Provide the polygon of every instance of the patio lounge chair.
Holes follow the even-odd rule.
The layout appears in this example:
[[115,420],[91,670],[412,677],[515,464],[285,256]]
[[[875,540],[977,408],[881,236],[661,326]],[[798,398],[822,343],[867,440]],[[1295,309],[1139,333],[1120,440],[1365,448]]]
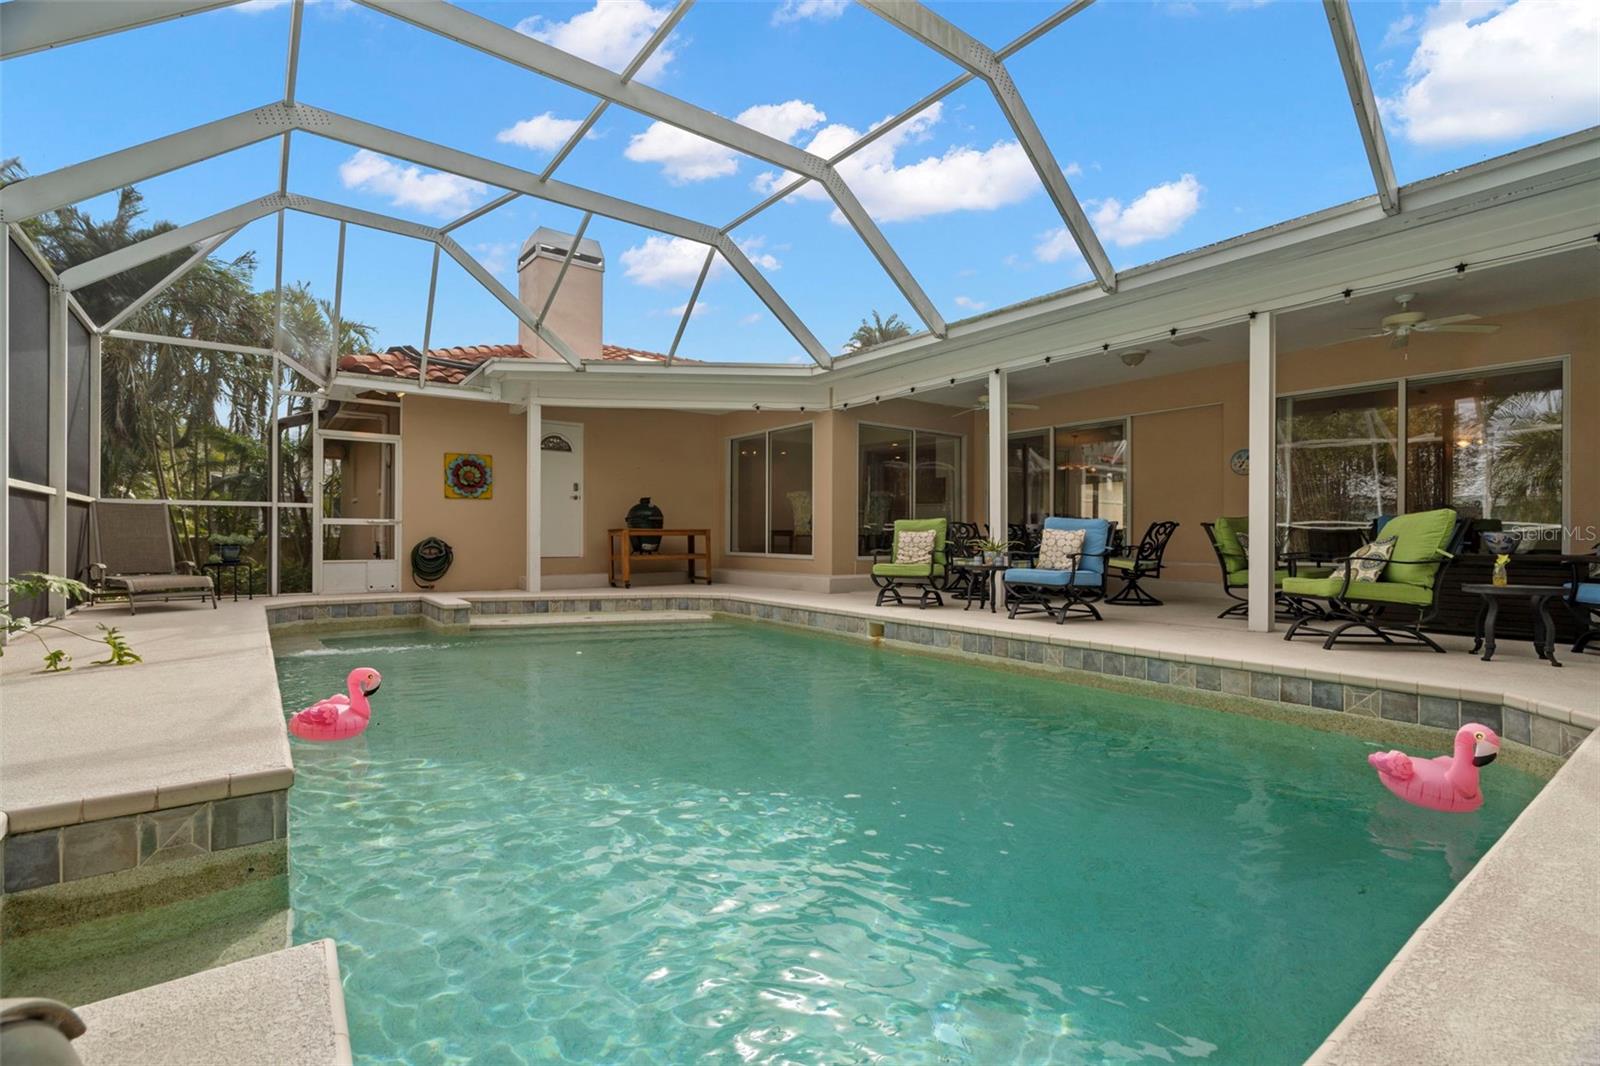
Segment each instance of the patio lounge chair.
[[[1071,614],[1083,614],[1100,621],[1101,616],[1094,603],[1105,597],[1106,560],[1111,550],[1114,524],[1104,519],[1079,519],[1052,516],[1044,520],[1042,530],[1083,530],[1085,534],[1081,552],[1072,558],[1070,568],[1012,567],[1004,572],[1008,617],[1014,619],[1020,614],[1044,612],[1055,618],[1059,625]],[[1062,601],[1058,606],[1051,603],[1058,596]]]
[[143,600],[209,599],[215,609],[216,599],[212,578],[200,572],[193,562],[176,560],[167,508],[162,505],[102,500],[93,503],[94,562],[89,567],[89,583],[96,591],[96,597],[127,595],[131,614],[136,613],[136,602]]
[[1342,559],[1332,575],[1325,577],[1288,577],[1281,582],[1284,593],[1294,598],[1325,599],[1332,630],[1315,627],[1313,618],[1301,618],[1284,634],[1287,641],[1305,633],[1325,637],[1323,647],[1330,650],[1338,640],[1395,644],[1397,638],[1427,646],[1442,654],[1445,650],[1420,630],[1435,614],[1442,573],[1454,556],[1449,549],[1458,544],[1466,526],[1452,509],[1439,509],[1392,517],[1381,527],[1384,538],[1396,538],[1391,558],[1375,581],[1356,581],[1354,558]]
[[[902,519],[894,522],[890,554],[886,560],[881,552],[874,552],[874,563],[871,569],[871,580],[879,589],[875,605],[882,606],[886,601],[898,606],[906,605],[902,589],[913,588],[918,589],[917,607],[926,608],[930,603],[943,607],[942,590],[949,574],[947,536],[948,519],[932,519]],[[935,533],[932,554],[928,562],[906,563],[900,561],[901,533],[906,532],[923,532],[931,530]]]
[[[1220,565],[1225,595],[1236,602],[1219,613],[1218,618],[1245,617],[1248,611],[1248,553],[1239,537],[1248,535],[1248,518],[1243,516],[1219,518],[1215,523],[1201,523]],[[1321,578],[1333,573],[1329,568],[1297,568],[1292,575],[1288,568],[1274,568],[1276,615],[1284,620],[1296,620],[1306,617],[1325,617],[1324,613],[1315,603],[1288,595],[1283,590],[1283,581],[1292,576]]]
[[1165,549],[1179,525],[1177,521],[1159,521],[1150,524],[1133,554],[1125,556],[1112,556],[1106,560],[1112,574],[1122,578],[1125,584],[1119,591],[1108,598],[1105,602],[1123,605],[1150,606],[1162,605],[1162,601],[1142,588],[1140,582],[1145,579],[1155,579],[1160,577]]
[[1563,585],[1566,592],[1565,604],[1583,628],[1572,647],[1573,653],[1582,653],[1590,643],[1600,639],[1600,575],[1596,574],[1595,568],[1600,566],[1600,548],[1593,555],[1594,562],[1577,561],[1573,563],[1573,580]]

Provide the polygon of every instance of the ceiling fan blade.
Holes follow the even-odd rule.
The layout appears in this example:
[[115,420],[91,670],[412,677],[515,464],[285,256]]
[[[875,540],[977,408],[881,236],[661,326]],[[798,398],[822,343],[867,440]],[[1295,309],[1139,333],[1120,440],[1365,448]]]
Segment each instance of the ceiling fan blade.
[[1501,326],[1492,324],[1484,324],[1472,325],[1463,324],[1459,325],[1435,325],[1429,331],[1434,332],[1488,334],[1497,332]]
[[1473,314],[1459,314],[1426,320],[1425,327],[1430,329],[1448,325],[1477,320],[1480,316]]
[[1021,402],[1008,402],[1008,409],[1021,410],[1038,410],[1039,406],[1036,404]]

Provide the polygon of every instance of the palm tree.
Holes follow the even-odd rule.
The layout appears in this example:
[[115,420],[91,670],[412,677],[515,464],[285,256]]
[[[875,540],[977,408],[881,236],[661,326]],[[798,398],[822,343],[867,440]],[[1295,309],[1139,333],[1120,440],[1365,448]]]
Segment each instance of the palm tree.
[[909,326],[895,314],[891,313],[887,318],[883,318],[877,310],[872,310],[870,323],[865,317],[846,343],[846,352],[858,352],[889,341],[909,336],[912,332]]

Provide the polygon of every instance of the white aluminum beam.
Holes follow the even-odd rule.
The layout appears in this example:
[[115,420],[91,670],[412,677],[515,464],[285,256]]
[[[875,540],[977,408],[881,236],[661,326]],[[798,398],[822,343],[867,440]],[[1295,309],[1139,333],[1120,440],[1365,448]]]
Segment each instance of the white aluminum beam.
[[1396,214],[1401,208],[1398,182],[1354,22],[1347,0],[1322,0],[1333,40],[1383,211],[1387,214]]
[[60,0],[13,0],[0,6],[0,60],[7,59],[230,5],[238,0],[119,0],[115,2],[64,2]]
[[441,248],[435,243],[432,253],[430,274],[419,369],[419,382],[425,389],[427,381],[427,376],[437,285]]
[[271,349],[237,344],[121,330],[107,330],[102,335],[118,339],[160,345],[168,345],[193,349],[272,358],[282,362],[318,385],[325,385],[325,379],[320,373],[289,354]]
[[520,192],[513,191],[505,193],[466,213],[440,228],[442,232],[448,233],[494,211],[521,196]]
[[[694,0],[681,0],[663,20],[621,73],[620,77],[624,82],[631,81],[649,58],[667,38],[693,5]],[[590,113],[551,159],[540,175],[541,180],[547,180],[590,131],[609,106],[610,101],[602,99],[594,107]]]
[[[66,289],[54,283],[49,289],[48,324],[48,381],[46,452],[49,485],[54,491],[48,502],[46,529],[48,572],[72,578],[80,576],[68,572],[67,554],[69,415],[69,324],[71,317]],[[65,598],[53,593],[48,596],[48,614],[58,618],[65,617],[68,605]]]
[[339,359],[341,355],[342,311],[342,299],[347,223],[341,219],[339,223],[336,259],[334,296],[332,305],[330,347],[326,377],[331,381],[337,372]]
[[1115,291],[1116,273],[1069,183],[998,54],[916,0],[861,0],[861,4],[915,39],[982,79],[990,88],[1073,239],[1104,291]]
[[[976,74],[966,71],[925,96],[893,117],[875,126],[827,160],[830,165],[835,165],[922,113],[927,108],[963,87],[975,78]],[[996,56],[1003,60],[1030,44],[1091,4],[1094,0],[1072,0],[997,51]],[[812,180],[801,174],[760,203],[751,208],[723,227],[724,232],[731,231],[785,198]]]
[[942,336],[947,328],[942,317],[842,178],[827,161],[786,142],[633,81],[625,81],[615,73],[490,20],[438,0],[361,0],[365,5],[518,66],[553,79],[750,156],[817,179],[828,191],[840,210],[932,333]]
[[[10,316],[11,242],[13,227],[0,222],[0,415],[9,420]],[[0,491],[0,588],[6,588],[9,577],[10,526],[9,491]],[[0,434],[0,475],[10,475],[9,425]],[[9,634],[0,631],[0,646],[7,642]]]
[[987,391],[988,404],[987,419],[987,481],[989,538],[995,541],[1008,534],[1007,475],[1009,423],[1009,384],[1007,372],[995,368],[988,376]]
[[525,554],[523,588],[530,592],[540,592],[542,583],[542,447],[543,433],[542,404],[530,401],[525,408]]
[[16,182],[0,190],[0,221],[22,221],[48,211],[85,200],[281,134],[295,128],[291,108],[275,103]]
[[170,230],[72,267],[61,273],[61,284],[69,290],[77,290],[153,260],[190,248],[220,234],[230,233],[255,220],[281,210],[287,204],[287,198],[273,194],[237,206],[204,219]]
[[237,227],[200,242],[191,257],[161,280],[114,315],[100,330],[106,331],[115,329],[195,267],[238,232]]
[[569,243],[569,247],[543,304],[537,315],[537,321],[542,324],[550,311],[576,254],[589,224],[593,217],[592,213],[585,213]]
[[709,249],[690,295],[685,305],[684,312],[676,331],[667,355],[667,363],[669,367],[673,362],[680,343],[694,310],[704,283],[709,273],[715,257],[715,249]]
[[1274,476],[1276,453],[1274,430],[1276,395],[1277,320],[1273,311],[1254,312],[1248,324],[1248,517],[1254,551],[1248,552],[1247,628],[1254,632],[1271,632],[1276,617],[1274,571],[1278,541],[1274,512]]

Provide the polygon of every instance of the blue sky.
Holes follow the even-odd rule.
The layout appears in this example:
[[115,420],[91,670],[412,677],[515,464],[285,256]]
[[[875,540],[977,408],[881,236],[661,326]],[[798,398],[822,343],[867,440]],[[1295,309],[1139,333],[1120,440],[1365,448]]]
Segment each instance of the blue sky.
[[[1141,3],[1101,0],[1011,59],[1009,68],[1117,267],[1121,270],[1371,193],[1371,182],[1320,4],[1293,0]],[[1353,5],[1401,181],[1411,181],[1600,122],[1600,6],[1581,0],[1475,0],[1469,3],[1368,2]],[[1082,282],[1089,276],[986,88],[974,82],[840,168],[945,317],[952,320]],[[39,173],[268,102],[281,95],[289,7],[259,1],[9,62],[0,68],[0,151]],[[790,0],[782,4],[700,2],[642,75],[655,87],[826,155],[957,74],[956,68],[861,8],[832,0]],[[537,172],[593,101],[585,95],[342,0],[307,5],[298,99]],[[613,107],[557,173],[558,178],[720,226],[762,199],[780,178],[774,168]],[[814,186],[761,214],[732,234],[827,347],[836,350],[871,309],[914,320],[903,297]],[[499,192],[319,138],[296,135],[290,190],[439,225]],[[596,218],[588,231],[607,251],[606,341],[665,351],[704,251],[625,224]],[[346,258],[345,311],[378,327],[380,345],[421,342],[431,248],[415,241],[352,229]],[[668,9],[664,0],[591,3],[471,3],[476,12],[619,70]],[[717,270],[709,281],[680,353],[705,359],[787,361],[806,357],[731,270]],[[153,217],[185,222],[275,190],[277,143],[260,144],[142,184]],[[459,230],[456,237],[514,289],[515,249],[535,226],[574,230],[579,213],[525,197]],[[445,258],[433,331],[435,346],[515,340],[515,320]],[[331,296],[336,223],[290,215],[284,274]],[[1046,16],[1043,3],[934,3],[935,9],[994,48]],[[263,286],[272,280],[274,223],[263,219],[224,247],[258,252]]]

